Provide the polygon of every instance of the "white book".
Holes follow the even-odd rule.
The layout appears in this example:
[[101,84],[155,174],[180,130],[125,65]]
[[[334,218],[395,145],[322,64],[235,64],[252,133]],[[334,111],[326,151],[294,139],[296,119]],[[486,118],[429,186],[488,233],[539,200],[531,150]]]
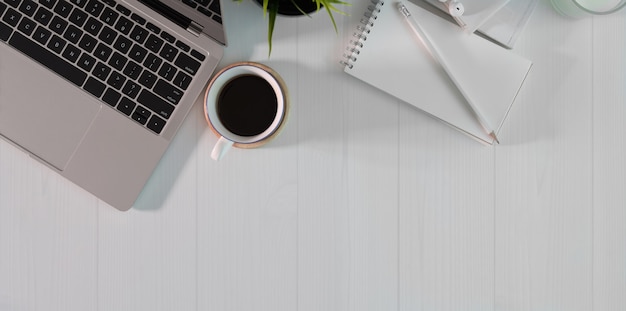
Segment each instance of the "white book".
[[478,32],[479,32],[494,40],[507,48],[512,48],[524,29],[538,2],[538,0],[510,0],[508,4],[494,14],[491,18],[486,21],[479,27]]
[[[468,33],[472,33],[475,31],[511,0],[456,0],[462,4],[465,10],[463,15],[458,18],[463,27]],[[428,2],[446,12],[448,11],[444,4],[438,0],[425,0]]]
[[353,49],[345,63],[345,72],[375,87],[408,103],[473,137],[488,144],[493,144],[493,140],[482,127],[468,103],[448,75],[433,58],[397,9],[398,2],[404,3],[415,19],[439,49],[457,83],[462,84],[467,96],[471,96],[473,103],[479,107],[483,116],[495,129],[498,133],[531,67],[531,62],[480,37],[473,34],[469,35],[455,25],[408,1],[386,0],[370,6],[357,33],[361,37],[359,41],[351,43],[349,49]]
[[[504,6],[500,7],[501,2],[493,3],[493,6],[481,14],[475,14],[467,13],[473,15],[469,19],[465,18],[468,22],[473,20],[472,27],[466,27],[466,31],[470,31],[473,29],[484,35],[505,47],[511,49],[524,29],[539,0],[507,0]],[[439,0],[425,0],[442,11],[448,13],[445,7]],[[472,6],[483,1],[480,0],[459,0],[464,4]]]

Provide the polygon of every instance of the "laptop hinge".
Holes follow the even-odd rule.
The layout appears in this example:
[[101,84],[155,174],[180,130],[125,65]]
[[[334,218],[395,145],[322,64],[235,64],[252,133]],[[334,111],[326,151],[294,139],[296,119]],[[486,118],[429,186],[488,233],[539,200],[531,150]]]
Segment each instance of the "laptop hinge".
[[203,29],[203,26],[199,24],[192,20],[189,25],[187,29],[187,31],[188,31],[198,37],[202,33]]

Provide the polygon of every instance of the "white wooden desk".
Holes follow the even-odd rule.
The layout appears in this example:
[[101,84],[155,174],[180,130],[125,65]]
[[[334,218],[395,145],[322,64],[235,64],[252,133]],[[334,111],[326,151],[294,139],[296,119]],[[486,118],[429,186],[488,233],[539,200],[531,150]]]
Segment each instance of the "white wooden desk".
[[230,43],[221,67],[236,61],[255,60],[275,68],[288,83],[293,103],[288,125],[274,142],[258,150],[232,150],[221,163],[213,162],[209,156],[216,139],[205,124],[200,104],[193,110],[135,206],[126,214],[111,208],[5,142],[0,140],[0,310],[301,310],[522,310],[605,311],[626,309],[626,13],[572,21],[556,14],[547,0],[541,1],[514,51],[534,61],[533,69],[500,133],[501,146],[486,147],[414,109],[344,74],[337,62],[367,1],[353,1],[349,17],[338,17],[339,35],[335,34],[325,12],[306,18],[279,18],[275,34],[273,55],[267,59],[266,24],[258,7],[247,1],[239,5],[226,0],[222,1]]

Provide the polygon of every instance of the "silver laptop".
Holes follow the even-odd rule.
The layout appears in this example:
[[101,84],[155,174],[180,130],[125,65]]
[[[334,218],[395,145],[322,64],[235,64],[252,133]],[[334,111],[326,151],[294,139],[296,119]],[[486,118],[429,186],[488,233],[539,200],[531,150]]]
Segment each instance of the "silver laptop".
[[127,210],[132,206],[222,57],[226,42],[219,0],[0,0],[0,136],[91,193],[119,210]]

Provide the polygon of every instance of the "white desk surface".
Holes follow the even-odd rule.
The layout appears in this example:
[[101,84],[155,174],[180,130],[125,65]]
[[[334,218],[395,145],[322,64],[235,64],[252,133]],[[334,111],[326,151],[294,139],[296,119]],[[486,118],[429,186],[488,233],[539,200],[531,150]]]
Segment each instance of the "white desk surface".
[[403,310],[535,310],[599,311],[624,310],[626,303],[626,13],[572,21],[557,14],[547,0],[541,1],[514,51],[534,61],[533,69],[500,133],[501,146],[486,147],[414,109],[343,73],[337,62],[367,1],[354,1],[348,17],[338,17],[339,35],[335,34],[325,13],[302,18],[278,19],[271,59],[267,59],[266,24],[258,7],[249,1],[239,4],[222,1],[230,43],[220,67],[236,61],[256,60],[275,68],[287,82],[294,105],[285,131],[271,144],[257,150],[232,150],[222,162],[213,162],[208,155],[217,139],[205,124],[200,104],[195,107],[133,209],[121,213],[51,171],[5,141],[0,141],[0,308],[6,310]]

